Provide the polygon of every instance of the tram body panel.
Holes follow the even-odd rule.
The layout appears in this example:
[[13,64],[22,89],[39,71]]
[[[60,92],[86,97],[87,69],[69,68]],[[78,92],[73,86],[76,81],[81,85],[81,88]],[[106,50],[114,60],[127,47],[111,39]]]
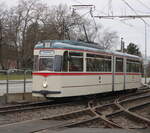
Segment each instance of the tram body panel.
[[[96,94],[101,93],[108,92],[112,91],[112,76],[110,75],[101,75],[101,80],[100,82],[99,77],[100,75],[93,75],[79,76],[75,75],[70,76],[66,75],[61,76],[56,75],[58,76],[48,76],[47,78],[41,77],[43,76],[33,76],[33,80],[34,84],[33,83],[33,88],[36,88],[36,91],[42,91],[40,90],[55,92],[61,92],[58,94],[50,94],[46,96],[51,97],[63,97],[78,96],[85,95]],[[45,81],[46,78],[47,86],[47,88],[45,88],[44,89],[43,84]],[[35,96],[41,96],[38,94],[32,94]],[[40,86],[37,85],[39,84]]]
[[126,84],[125,82],[126,86],[125,84],[126,88],[126,89],[137,88],[139,88],[141,85],[141,75],[127,75],[126,78]]
[[124,89],[124,75],[123,74],[119,75],[117,74],[113,74],[115,75],[114,78],[114,91],[119,91]]
[[[64,95],[66,96],[65,94],[73,96],[77,95],[78,96],[83,95],[87,95],[100,93],[109,92],[112,90],[112,84],[111,75],[105,75],[101,76],[103,80],[99,81],[99,76],[101,75],[87,75],[85,76],[64,76],[62,80],[62,92],[64,92],[63,97]],[[106,81],[107,78],[107,83]]]

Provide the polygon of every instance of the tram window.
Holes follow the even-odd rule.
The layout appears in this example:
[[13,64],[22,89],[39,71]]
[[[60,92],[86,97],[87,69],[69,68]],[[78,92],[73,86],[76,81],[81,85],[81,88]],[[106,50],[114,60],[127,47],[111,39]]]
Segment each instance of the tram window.
[[73,52],[69,52],[69,56],[71,57],[72,56],[81,56],[82,58],[83,54],[84,53]]
[[71,52],[69,52],[69,71],[83,71],[83,53]]
[[64,72],[68,71],[68,51],[65,51],[63,57],[63,66],[62,71],[66,71]]
[[70,62],[69,63],[69,71],[83,71],[83,59],[81,58],[71,58]]
[[140,69],[140,72],[143,73],[144,73],[144,68],[142,67],[144,67],[142,62],[140,62],[140,67],[139,65]]
[[111,71],[111,60],[106,60],[105,58],[104,67],[104,71],[109,72]]
[[104,59],[94,59],[94,64],[93,62],[94,66],[94,70],[92,71],[104,71]]
[[123,58],[116,58],[116,72],[123,72]]
[[110,72],[111,70],[111,56],[98,55],[92,54],[87,54],[87,57],[86,62],[87,62],[86,66],[86,70],[88,71],[103,72],[101,71]]
[[127,59],[127,72],[140,72],[141,70],[141,65],[140,61],[130,60],[132,59]]
[[131,72],[132,64],[129,62],[127,62],[127,72]]
[[141,66],[142,66],[141,62],[139,60],[137,64],[137,70],[136,68],[137,71],[135,72],[141,72],[142,70]]
[[54,65],[54,71],[61,71],[62,61],[62,56],[58,55],[55,56]]
[[90,58],[87,58],[86,63],[87,63],[86,66],[87,67],[86,70],[89,71],[96,71],[95,68],[95,63],[94,59]]
[[39,61],[38,60],[38,55],[34,55],[34,62],[33,69],[34,71],[38,71],[39,70],[38,65]]
[[54,59],[49,57],[46,58],[45,56],[44,58],[40,58],[39,61],[39,70],[42,71],[46,70],[51,71],[53,71],[53,65]]

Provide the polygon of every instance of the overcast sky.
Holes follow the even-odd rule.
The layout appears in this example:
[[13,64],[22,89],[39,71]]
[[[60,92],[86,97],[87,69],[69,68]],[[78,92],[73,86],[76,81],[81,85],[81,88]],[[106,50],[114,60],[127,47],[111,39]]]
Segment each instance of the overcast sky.
[[[145,28],[144,30],[145,25],[144,22],[139,19],[129,19],[125,21],[121,21],[121,20],[117,18],[112,20],[110,19],[98,19],[97,17],[96,21],[97,25],[99,23],[103,25],[104,28],[109,28],[110,30],[117,31],[120,38],[123,37],[126,44],[127,46],[129,42],[132,42],[138,45],[142,53],[143,54],[144,54],[145,44]],[[94,15],[107,15],[111,13],[110,7],[112,7],[113,14],[116,15],[127,15],[136,14],[122,1],[124,0],[40,0],[51,6],[52,5],[57,5],[61,3],[66,4],[69,6],[73,5],[74,4],[91,4],[95,5],[95,9]],[[134,8],[138,14],[150,14],[150,1],[148,0],[126,0],[132,8]],[[150,28],[150,18],[145,19],[146,21],[149,25],[148,27],[147,25],[147,53],[150,57],[150,36],[149,32]],[[1,0],[5,2],[8,7],[9,7],[13,6],[17,4],[18,0]],[[80,10],[79,12],[82,16],[82,14],[84,11],[86,12],[89,10],[87,9],[83,11],[81,12]],[[90,17],[90,15],[88,15],[84,17]],[[111,1],[112,1],[111,4],[107,4]]]

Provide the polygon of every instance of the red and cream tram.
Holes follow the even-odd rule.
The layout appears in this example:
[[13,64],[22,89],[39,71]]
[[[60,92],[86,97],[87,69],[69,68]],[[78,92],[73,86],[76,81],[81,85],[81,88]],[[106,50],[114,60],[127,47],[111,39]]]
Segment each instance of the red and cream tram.
[[47,41],[43,41],[39,43],[35,46],[34,53],[34,61],[33,84],[33,96],[40,97],[55,98],[68,97],[88,95],[97,94],[106,92],[126,90],[127,89],[139,88],[141,85],[141,63],[142,61],[140,57],[119,52],[115,52],[102,49],[101,47],[95,44],[91,44],[82,42],[66,40],[49,40]]

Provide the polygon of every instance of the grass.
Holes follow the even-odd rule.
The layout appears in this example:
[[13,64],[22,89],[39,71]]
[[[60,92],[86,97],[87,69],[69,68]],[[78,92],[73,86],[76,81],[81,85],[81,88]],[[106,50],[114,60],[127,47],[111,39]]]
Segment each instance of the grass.
[[[24,79],[24,75],[22,74],[12,74],[8,76],[8,80],[23,80]],[[0,80],[7,80],[7,75],[3,74],[0,74]],[[27,74],[26,77],[26,79],[32,79],[32,75]]]

